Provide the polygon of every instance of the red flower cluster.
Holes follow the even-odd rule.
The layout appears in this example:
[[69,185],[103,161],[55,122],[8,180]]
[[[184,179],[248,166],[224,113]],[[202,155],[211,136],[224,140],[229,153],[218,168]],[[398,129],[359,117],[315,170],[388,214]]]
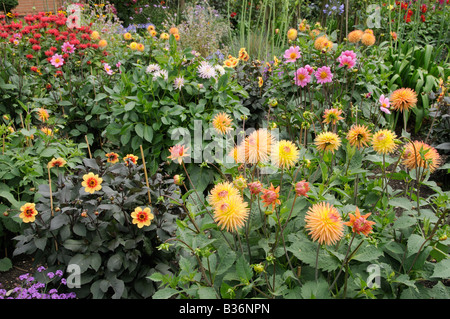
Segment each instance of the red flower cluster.
[[[88,48],[94,49],[96,55],[105,55],[105,52],[98,50],[98,44],[93,42],[90,35],[93,32],[90,26],[74,26],[64,14],[60,13],[54,15],[43,12],[27,15],[22,19],[15,19],[8,23],[4,15],[0,15],[0,42],[4,39],[22,50],[27,60],[36,65],[46,63],[50,63],[53,56],[61,53],[65,64],[71,55],[61,49],[63,44],[73,46],[73,51],[81,57],[88,56]],[[29,69],[36,73],[37,68],[33,67]]]
[[[407,11],[406,12],[406,13],[403,17],[404,21],[408,23],[411,22],[411,17],[413,16],[414,12],[410,7],[410,3],[406,2],[404,2],[396,1],[396,5],[401,8],[401,10]],[[428,9],[426,4],[422,4],[420,8],[420,12],[422,13],[420,17],[421,21],[424,22],[426,21],[426,18],[424,14],[427,12],[427,8]]]

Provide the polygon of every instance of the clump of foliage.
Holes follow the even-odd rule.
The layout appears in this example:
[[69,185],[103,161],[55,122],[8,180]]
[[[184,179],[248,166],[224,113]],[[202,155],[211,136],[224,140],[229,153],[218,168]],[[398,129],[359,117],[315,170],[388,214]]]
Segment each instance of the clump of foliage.
[[[37,261],[52,266],[59,266],[67,269],[71,265],[78,265],[80,269],[80,287],[73,288],[79,298],[135,298],[150,297],[156,289],[145,277],[156,271],[169,272],[172,267],[171,260],[173,256],[155,248],[172,235],[175,229],[174,221],[182,213],[179,207],[161,202],[162,197],[180,198],[179,189],[165,176],[158,173],[148,180],[148,189],[142,166],[131,161],[112,164],[103,159],[83,159],[83,164],[75,167],[74,174],[67,175],[59,172],[60,168],[53,168],[52,188],[48,183],[39,186],[39,197],[35,207],[37,214],[34,221],[16,238],[17,243],[14,255],[25,254],[33,255]],[[138,217],[131,215],[139,207],[143,210],[147,207],[151,207],[151,212],[147,216],[150,224],[146,226],[136,224]],[[89,184],[82,185],[89,173],[96,175],[99,188],[95,191],[89,189]]]

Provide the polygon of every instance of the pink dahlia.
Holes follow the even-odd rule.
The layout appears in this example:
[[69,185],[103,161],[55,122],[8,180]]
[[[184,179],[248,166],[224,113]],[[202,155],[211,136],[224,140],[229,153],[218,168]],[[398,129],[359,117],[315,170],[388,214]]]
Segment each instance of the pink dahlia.
[[290,48],[285,51],[284,57],[286,60],[286,62],[294,62],[298,59],[301,58],[300,48],[297,46],[293,47],[292,45]]
[[316,70],[315,76],[317,80],[318,83],[320,84],[332,82],[333,75],[330,68],[326,66],[324,66]]
[[64,63],[64,59],[62,55],[56,54],[50,58],[50,63],[57,68],[63,65]]
[[73,53],[75,50],[75,46],[72,44],[68,42],[65,42],[62,46],[62,48],[61,46],[63,52],[66,53]]
[[347,66],[348,69],[352,68],[355,64],[356,63],[356,59],[355,59],[350,56],[345,55],[341,55],[337,60],[340,64],[339,63],[339,67]]
[[310,82],[311,78],[308,71],[305,67],[300,67],[295,73],[294,80],[296,85],[299,86],[304,87]]
[[314,73],[314,68],[309,65],[305,65],[304,69],[305,68],[308,72],[310,76],[311,75]]
[[385,113],[387,114],[391,114],[390,109],[389,111],[390,103],[389,98],[384,96],[385,95],[381,95],[379,101],[381,105],[380,106],[380,110]]

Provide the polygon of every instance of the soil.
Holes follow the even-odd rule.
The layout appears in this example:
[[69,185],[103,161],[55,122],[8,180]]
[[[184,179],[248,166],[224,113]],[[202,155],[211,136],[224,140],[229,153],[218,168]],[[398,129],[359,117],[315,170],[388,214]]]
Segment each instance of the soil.
[[22,282],[19,280],[19,276],[28,273],[32,274],[36,272],[39,265],[34,265],[34,261],[32,257],[23,255],[25,256],[19,256],[12,259],[13,267],[8,271],[4,272],[0,272],[0,289],[4,289],[8,291],[18,286],[21,286]]

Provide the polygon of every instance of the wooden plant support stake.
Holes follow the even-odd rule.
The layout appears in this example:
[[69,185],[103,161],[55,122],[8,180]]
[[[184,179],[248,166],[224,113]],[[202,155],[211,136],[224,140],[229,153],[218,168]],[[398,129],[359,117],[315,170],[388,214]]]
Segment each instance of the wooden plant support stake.
[[54,215],[53,205],[52,192],[52,184],[50,171],[50,167],[47,166],[48,173],[49,185],[50,200],[51,214],[52,218]]
[[151,206],[151,198],[149,185],[146,166],[142,145],[140,145],[141,156],[142,158],[143,165],[146,182],[146,185],[148,189],[148,195],[149,203]]
[[90,159],[92,159],[92,156],[88,140],[87,135],[85,135],[85,138],[88,149]]

